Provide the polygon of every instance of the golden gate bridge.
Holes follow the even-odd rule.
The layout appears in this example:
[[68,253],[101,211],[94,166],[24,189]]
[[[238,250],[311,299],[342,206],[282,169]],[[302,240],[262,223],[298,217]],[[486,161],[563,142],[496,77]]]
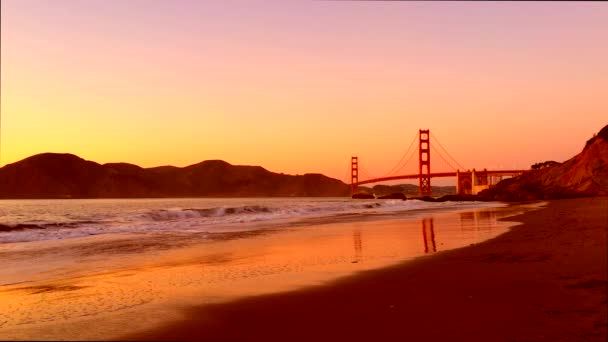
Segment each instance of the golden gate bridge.
[[[452,157],[435,136],[431,134],[429,129],[423,130],[421,128],[412,141],[410,145],[397,164],[383,177],[371,177],[361,180],[359,178],[359,171],[361,167],[358,156],[351,156],[350,173],[351,195],[357,193],[359,185],[404,179],[419,179],[419,192],[420,196],[432,196],[431,179],[441,177],[456,177],[456,186],[458,195],[475,195],[485,189],[492,187],[506,176],[514,177],[528,170],[484,170],[466,169]],[[452,170],[445,172],[431,172],[431,148]],[[414,174],[398,174],[414,157],[416,150],[412,148],[416,140],[418,140],[418,173]],[[431,137],[440,149],[438,149],[431,145]],[[453,163],[460,168],[454,167]]]

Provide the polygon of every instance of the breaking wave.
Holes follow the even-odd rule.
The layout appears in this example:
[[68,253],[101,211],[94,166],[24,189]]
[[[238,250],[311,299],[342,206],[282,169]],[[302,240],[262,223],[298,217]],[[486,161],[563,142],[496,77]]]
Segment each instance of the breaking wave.
[[0,224],[0,232],[21,231],[25,230],[38,229],[61,228],[75,228],[81,226],[85,224],[92,224],[97,222],[91,221],[81,221],[79,222],[58,222],[38,224],[30,223],[19,223],[11,225],[9,224]]
[[[245,221],[268,218],[285,218],[316,215],[330,214],[338,212],[346,212],[356,210],[362,210],[382,207],[383,203],[376,202],[374,203],[363,203],[347,205],[342,204],[334,205],[297,205],[275,206],[251,205],[232,207],[217,207],[200,209],[194,208],[183,209],[179,208],[153,210],[146,213],[142,216],[153,221],[167,221],[184,220],[196,218],[236,218]],[[390,208],[390,205],[383,205]]]
[[166,232],[181,233],[188,232],[207,233],[264,229],[278,222],[289,225],[294,222],[305,222],[309,219],[336,219],[346,216],[389,214],[397,214],[419,210],[429,210],[456,207],[487,206],[487,204],[472,202],[441,202],[437,203],[414,200],[404,201],[400,200],[300,199],[259,199],[227,200],[192,199],[190,200],[136,201],[96,202],[72,208],[73,202],[44,210],[37,208],[32,213],[22,212],[19,216],[3,215],[0,211],[0,243],[4,243],[64,239],[103,234],[145,233]]

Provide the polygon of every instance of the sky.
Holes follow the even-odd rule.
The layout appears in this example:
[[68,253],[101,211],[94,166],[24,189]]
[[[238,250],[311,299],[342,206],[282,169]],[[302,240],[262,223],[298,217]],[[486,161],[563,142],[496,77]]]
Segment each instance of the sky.
[[[1,4],[1,166],[43,152],[71,153],[100,163],[127,162],[146,167],[165,165],[185,166],[209,159],[221,159],[233,164],[262,166],[271,171],[293,174],[320,173],[347,181],[351,156],[358,156],[365,175],[382,176],[395,166],[420,129],[428,129],[464,168],[527,168],[534,163],[547,160],[565,161],[580,151],[588,139],[608,122],[608,2],[407,2],[341,1],[47,0],[3,0]],[[453,170],[431,149],[431,172]],[[417,173],[416,155],[400,172]]]

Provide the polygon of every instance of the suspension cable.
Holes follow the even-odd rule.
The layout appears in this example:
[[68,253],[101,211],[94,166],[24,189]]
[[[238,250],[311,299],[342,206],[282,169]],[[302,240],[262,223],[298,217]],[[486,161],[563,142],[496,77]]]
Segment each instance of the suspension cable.
[[[417,133],[400,159],[394,167],[383,176],[384,177],[391,176],[396,174],[402,170],[411,161],[415,154],[416,150],[412,148],[416,140],[419,136],[419,133]],[[430,135],[432,139],[436,142],[446,155],[458,166],[463,170],[466,170],[445,148],[438,139],[432,132]],[[434,144],[429,144],[431,148],[435,151],[446,164],[453,169],[456,170],[458,169],[449,161],[443,155],[439,149],[435,148]],[[375,176],[368,171],[361,165],[359,165],[359,169],[364,177],[365,175],[368,179],[372,179],[381,178]],[[351,174],[349,167],[349,173],[347,177],[347,182],[350,182]]]
[[395,174],[402,170],[411,160],[415,154],[416,150],[412,150],[412,153],[411,151],[410,155],[406,161],[399,169],[395,170],[394,174]]
[[[433,133],[430,134],[430,135],[446,154],[462,169],[464,170],[467,168],[465,168],[453,157],[451,155],[442,145]],[[455,167],[454,169],[456,169]]]
[[349,165],[347,177],[344,179],[346,179],[345,184],[351,184],[352,178],[352,165]]
[[360,171],[361,170],[364,174],[365,175],[370,179],[374,179],[379,177],[376,177],[365,169],[362,165],[358,165]]
[[455,170],[457,170],[457,168],[453,166],[450,162],[446,160],[440,152],[440,151],[435,148],[435,147],[431,145],[431,149],[433,149],[440,157],[443,160],[448,164],[448,166]]
[[399,167],[402,162],[406,157],[409,153],[415,142],[419,135],[417,132],[409,146],[404,153],[401,158],[394,167],[383,176],[384,177],[391,175],[397,170],[399,170],[404,166]]

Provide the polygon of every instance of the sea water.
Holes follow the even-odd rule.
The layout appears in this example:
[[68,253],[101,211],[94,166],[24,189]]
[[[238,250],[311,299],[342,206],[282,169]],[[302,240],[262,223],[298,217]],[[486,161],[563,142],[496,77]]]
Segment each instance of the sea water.
[[354,200],[347,198],[217,198],[213,199],[107,199],[85,200],[0,200],[0,305],[0,339],[98,339],[105,340],[179,319],[181,308],[269,293],[274,293],[318,285],[359,272],[387,266],[421,256],[480,242],[501,234],[513,223],[502,222],[500,218],[515,214],[522,209],[499,203],[465,202],[426,202],[415,200]]
[[106,234],[149,234],[177,232],[203,235],[222,232],[251,231],[273,227],[278,223],[285,226],[323,219],[335,221],[346,220],[368,219],[381,216],[396,215],[418,212],[422,210],[436,210],[454,208],[468,208],[495,207],[501,205],[494,203],[472,202],[425,202],[417,200],[352,200],[348,198],[263,198],[195,199],[186,198],[182,199],[97,199],[75,200],[0,200],[0,244],[49,240],[60,240]]

